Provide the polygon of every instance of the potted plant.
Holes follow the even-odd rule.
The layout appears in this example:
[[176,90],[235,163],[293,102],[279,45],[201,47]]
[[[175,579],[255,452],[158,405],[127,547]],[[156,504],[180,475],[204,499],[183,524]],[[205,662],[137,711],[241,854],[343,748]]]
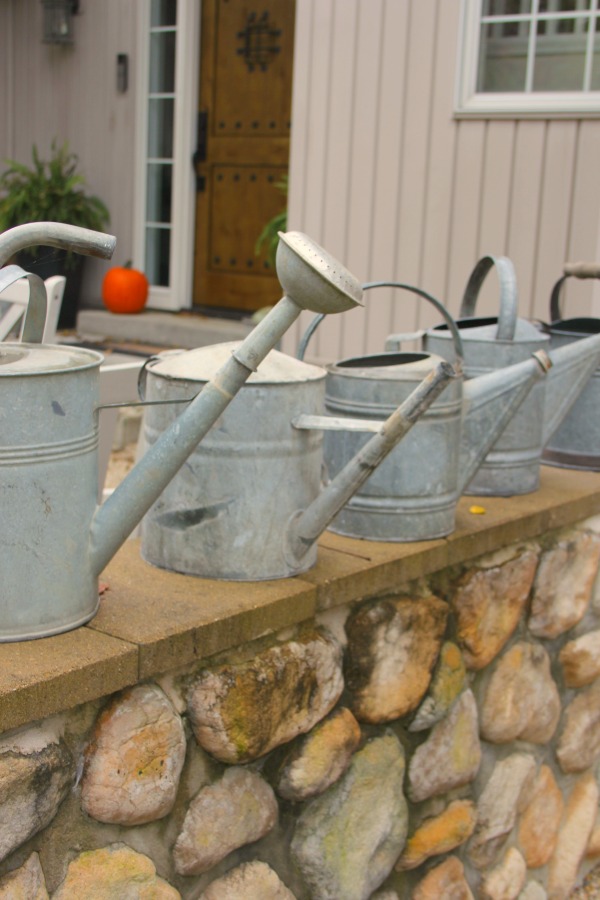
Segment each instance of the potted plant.
[[[284,209],[275,215],[266,223],[256,241],[255,248],[256,256],[264,252],[267,260],[274,271],[275,265],[276,253],[279,240],[278,235],[279,230],[285,232],[287,227],[287,208]],[[275,185],[287,199],[288,187],[288,177],[286,173]]]
[[[61,222],[100,231],[109,223],[109,211],[99,198],[86,192],[84,178],[78,171],[78,157],[68,149],[67,142],[60,146],[53,140],[49,161],[42,160],[35,145],[32,150],[33,163],[31,167],[14,160],[5,160],[6,169],[0,176],[0,232],[21,224],[43,221]],[[86,257],[64,251],[47,248],[49,253],[43,253],[38,246],[19,253],[18,262],[26,271],[33,271],[44,279],[54,274],[64,274],[67,278],[58,327],[66,328],[75,326],[83,266]]]

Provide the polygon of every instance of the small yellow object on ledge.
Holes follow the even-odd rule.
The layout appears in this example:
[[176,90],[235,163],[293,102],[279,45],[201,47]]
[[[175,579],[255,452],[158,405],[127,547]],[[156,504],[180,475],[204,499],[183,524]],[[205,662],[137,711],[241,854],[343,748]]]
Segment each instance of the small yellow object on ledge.
[[481,506],[475,505],[473,505],[469,507],[469,512],[476,515],[484,515],[486,512],[485,508]]

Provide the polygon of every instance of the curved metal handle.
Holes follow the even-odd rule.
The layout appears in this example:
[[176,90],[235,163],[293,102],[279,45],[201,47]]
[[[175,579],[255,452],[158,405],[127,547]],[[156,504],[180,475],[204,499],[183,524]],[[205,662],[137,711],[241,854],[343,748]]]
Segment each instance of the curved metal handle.
[[550,322],[556,322],[562,319],[560,307],[560,294],[564,281],[569,277],[574,277],[580,279],[587,279],[600,278],[600,263],[595,263],[578,262],[576,263],[565,263],[563,268],[564,274],[555,284],[552,290],[550,300]]
[[[412,285],[391,281],[367,282],[361,286],[363,291],[381,287],[391,287],[406,290],[424,298],[434,306],[444,319],[451,333],[454,345],[457,367],[461,367],[464,356],[462,341],[459,331],[453,318],[443,304],[425,291]],[[297,358],[303,360],[309,340],[324,317],[324,314],[318,314],[309,324],[299,344]]]
[[86,255],[90,255],[108,259],[112,257],[116,244],[116,238],[111,235],[63,223],[49,222],[36,222],[20,225],[6,231],[0,235],[0,265],[2,265],[16,253],[29,247],[39,245],[56,247]]
[[471,274],[464,292],[459,314],[460,318],[473,317],[477,298],[482,284],[491,268],[495,267],[498,275],[500,286],[500,306],[496,339],[509,341],[513,341],[516,326],[518,309],[518,302],[515,271],[512,262],[506,257],[486,256],[479,260]]
[[0,269],[0,293],[18,280],[26,278],[29,284],[29,300],[25,312],[25,318],[21,338],[22,342],[37,343],[42,343],[47,313],[47,293],[44,283],[40,277],[32,273],[27,272],[17,265],[11,265]]

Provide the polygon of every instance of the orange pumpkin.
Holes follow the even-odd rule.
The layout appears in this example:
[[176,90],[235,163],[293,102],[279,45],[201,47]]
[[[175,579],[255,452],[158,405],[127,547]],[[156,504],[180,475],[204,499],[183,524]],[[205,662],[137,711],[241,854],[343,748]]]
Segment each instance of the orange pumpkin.
[[148,294],[149,283],[144,273],[131,267],[131,261],[120,267],[114,267],[108,270],[104,277],[102,285],[102,296],[104,304],[108,310],[114,313],[138,313],[144,308]]

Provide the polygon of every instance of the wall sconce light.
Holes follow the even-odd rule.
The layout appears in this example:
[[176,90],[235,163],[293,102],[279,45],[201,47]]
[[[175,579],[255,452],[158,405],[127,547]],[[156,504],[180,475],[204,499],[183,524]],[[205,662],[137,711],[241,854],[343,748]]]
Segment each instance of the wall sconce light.
[[73,43],[74,37],[72,16],[78,13],[79,5],[79,0],[42,0],[44,19],[43,43],[68,44]]

